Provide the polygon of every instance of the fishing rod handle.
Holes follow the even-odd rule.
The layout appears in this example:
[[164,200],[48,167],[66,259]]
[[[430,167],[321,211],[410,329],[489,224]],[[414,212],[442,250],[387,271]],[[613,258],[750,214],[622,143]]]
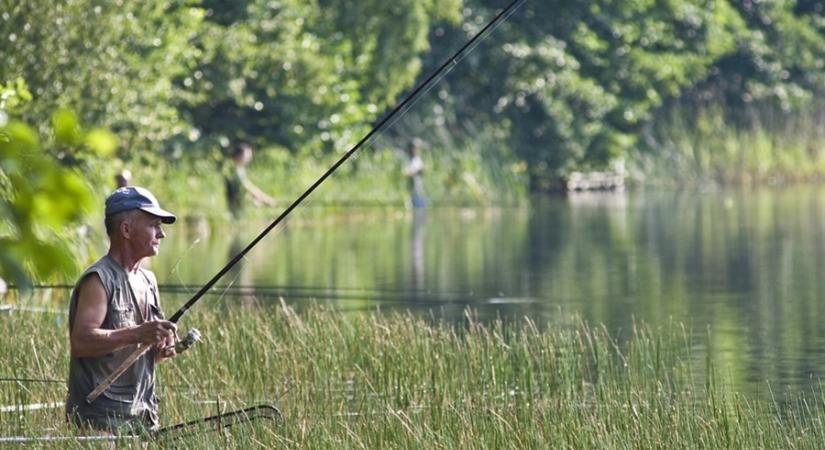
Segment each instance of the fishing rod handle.
[[146,353],[153,345],[144,345],[138,344],[137,349],[132,353],[108,376],[86,397],[86,403],[91,404],[122,375],[128,368],[134,364],[136,360]]

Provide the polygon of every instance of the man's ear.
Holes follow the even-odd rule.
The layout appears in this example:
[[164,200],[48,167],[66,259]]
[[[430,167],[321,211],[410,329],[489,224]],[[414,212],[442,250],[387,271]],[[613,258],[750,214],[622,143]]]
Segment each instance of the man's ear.
[[119,231],[122,237],[126,239],[130,238],[131,226],[131,221],[129,217],[123,219],[120,223],[119,227]]

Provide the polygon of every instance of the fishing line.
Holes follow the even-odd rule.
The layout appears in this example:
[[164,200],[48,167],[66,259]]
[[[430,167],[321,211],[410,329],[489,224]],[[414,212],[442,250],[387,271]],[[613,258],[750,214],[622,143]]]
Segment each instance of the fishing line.
[[[232,299],[253,297],[267,299],[279,297],[298,302],[307,302],[328,303],[338,301],[363,301],[378,302],[386,306],[394,306],[403,305],[419,307],[426,306],[455,306],[460,305],[481,307],[494,303],[502,304],[511,303],[515,304],[536,303],[538,299],[521,297],[512,301],[507,300],[507,296],[499,291],[483,292],[471,292],[391,289],[370,289],[347,287],[330,289],[323,287],[289,286],[273,286],[222,285],[215,287],[205,295],[209,297],[209,303]],[[192,290],[186,285],[159,285],[160,292],[173,295],[190,294]],[[8,306],[0,311],[26,310],[36,312],[46,312],[54,314],[64,314],[65,310],[12,306]]]
[[183,257],[187,255],[195,246],[201,242],[201,238],[196,238],[188,248],[183,252],[179,256],[176,262],[174,263],[172,268],[167,276],[177,275],[178,282],[185,283],[181,276],[179,271],[179,267],[183,260]]
[[62,379],[58,380],[59,379],[36,378],[20,377],[12,377],[0,376],[0,382],[14,382],[37,383],[55,384],[59,383],[62,384],[66,384],[66,380]]
[[423,297],[394,296],[342,294],[323,294],[309,293],[305,294],[293,293],[287,295],[281,292],[253,292],[227,292],[224,297],[231,298],[247,298],[251,297],[269,299],[276,297],[288,298],[293,302],[315,303],[354,302],[368,301],[373,303],[364,308],[402,306],[413,307],[436,306],[462,306],[483,307],[493,305],[500,307],[504,305],[518,305],[538,303],[534,298],[521,298],[513,301],[499,300],[495,297],[442,296],[438,297],[429,296]]
[[[234,290],[256,292],[258,291],[267,292],[275,291],[280,292],[317,292],[331,294],[329,293],[342,292],[350,294],[379,295],[395,295],[400,296],[404,295],[415,296],[471,296],[477,294],[475,291],[435,291],[428,289],[405,289],[350,287],[344,286],[331,288],[324,286],[290,285],[259,285],[254,285],[217,286],[215,289],[226,291]],[[162,284],[159,289],[164,292],[179,293],[184,292],[187,287],[186,285]],[[496,294],[500,296],[505,294],[497,290]]]

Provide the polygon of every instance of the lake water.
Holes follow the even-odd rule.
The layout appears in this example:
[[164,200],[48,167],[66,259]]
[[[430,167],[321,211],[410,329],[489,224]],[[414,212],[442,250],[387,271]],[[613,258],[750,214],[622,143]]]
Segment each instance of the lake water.
[[[825,188],[798,188],[754,191],[592,193],[534,199],[528,207],[488,209],[432,208],[420,213],[379,208],[298,208],[285,226],[273,231],[197,306],[205,308],[251,302],[276,303],[282,298],[297,309],[316,301],[346,310],[379,309],[383,311],[408,310],[461,323],[468,307],[482,319],[519,320],[525,316],[544,326],[570,326],[578,317],[592,324],[603,323],[617,338],[628,335],[635,321],[659,330],[682,323],[690,330],[698,354],[709,354],[720,374],[742,391],[793,394],[817,387],[825,374],[825,289]],[[259,233],[267,223],[200,223],[183,221],[167,228],[168,235],[151,266],[159,279],[169,315]]]
[[[683,322],[693,334],[698,348],[709,349],[718,370],[743,390],[794,392],[816,386],[825,374],[825,276],[825,190],[818,187],[753,191],[592,193],[534,199],[528,207],[490,209],[433,208],[419,214],[376,208],[340,208],[333,214],[310,208],[298,210],[285,228],[277,229],[249,253],[239,269],[234,270],[218,284],[228,286],[203,301],[205,305],[249,300],[276,301],[280,297],[297,306],[313,301],[347,309],[410,310],[460,322],[469,306],[483,319],[500,317],[508,321],[526,316],[541,324],[570,324],[577,316],[591,323],[602,323],[617,336],[627,335],[635,322],[662,329]],[[153,268],[171,299],[166,304],[181,304],[245,245],[267,224],[206,225],[172,226]]]

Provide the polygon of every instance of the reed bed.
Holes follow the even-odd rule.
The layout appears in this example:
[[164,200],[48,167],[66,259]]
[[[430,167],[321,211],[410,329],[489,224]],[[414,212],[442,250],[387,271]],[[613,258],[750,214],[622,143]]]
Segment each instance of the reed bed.
[[[183,321],[200,329],[206,341],[158,369],[162,422],[167,425],[257,404],[275,403],[283,413],[281,421],[256,421],[217,432],[212,430],[155,440],[150,445],[190,448],[630,448],[819,448],[825,440],[823,397],[809,398],[782,408],[769,401],[744,398],[716,379],[707,359],[681,326],[653,330],[640,325],[620,340],[603,327],[573,321],[570,325],[540,327],[526,318],[520,323],[480,323],[470,311],[462,323],[446,323],[432,317],[372,312],[349,313],[314,307],[298,313],[286,306],[252,306],[192,311]],[[0,314],[0,331],[6,337],[0,347],[0,376],[42,380],[0,382],[0,398],[4,406],[63,401],[65,386],[49,380],[65,380],[67,365],[67,331],[63,314],[17,312]],[[61,407],[16,413],[0,413],[0,435],[69,435],[75,432],[65,424]],[[98,448],[109,444],[74,441],[29,444],[38,448]]]
[[755,106],[746,117],[735,121],[736,111],[722,103],[702,108],[683,105],[665,113],[644,130],[638,149],[630,153],[628,160],[630,171],[638,184],[656,186],[681,186],[770,185],[806,182],[821,182],[825,177],[825,100],[818,99],[792,113],[767,105]]

